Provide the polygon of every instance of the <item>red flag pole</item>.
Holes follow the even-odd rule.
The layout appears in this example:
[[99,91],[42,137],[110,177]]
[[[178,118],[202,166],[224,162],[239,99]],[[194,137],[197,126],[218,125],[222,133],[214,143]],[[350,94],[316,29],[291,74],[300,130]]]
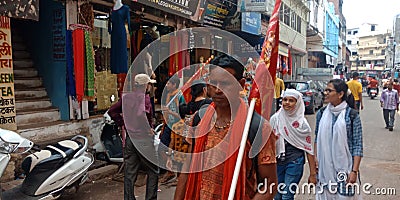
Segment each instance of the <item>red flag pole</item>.
[[[259,108],[259,112],[265,119],[269,119],[270,111],[272,105],[265,104],[265,103],[269,97],[262,93],[261,94],[257,84],[263,89],[267,89],[268,85],[272,83],[268,82],[268,71],[271,75],[273,80],[272,85],[274,84],[277,64],[278,55],[279,33],[279,11],[281,0],[276,0],[274,10],[270,19],[269,25],[265,39],[263,45],[259,63],[257,67],[253,85],[250,95],[251,100],[245,125],[243,132],[233,177],[228,198],[228,200],[233,200],[235,196],[236,187],[242,162],[249,129],[254,110],[255,109]],[[265,107],[261,111],[261,106]]]

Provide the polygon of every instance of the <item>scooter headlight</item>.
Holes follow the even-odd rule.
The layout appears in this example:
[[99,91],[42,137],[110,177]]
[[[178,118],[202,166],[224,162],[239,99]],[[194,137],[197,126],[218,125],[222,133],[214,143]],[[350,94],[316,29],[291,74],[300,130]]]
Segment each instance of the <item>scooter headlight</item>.
[[0,153],[9,154],[14,152],[17,148],[18,147],[18,143],[11,143],[4,141],[0,136]]

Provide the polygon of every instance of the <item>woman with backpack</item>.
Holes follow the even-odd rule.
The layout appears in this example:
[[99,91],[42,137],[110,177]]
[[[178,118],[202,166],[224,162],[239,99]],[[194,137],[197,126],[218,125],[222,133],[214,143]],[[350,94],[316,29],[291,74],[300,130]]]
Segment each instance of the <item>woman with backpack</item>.
[[[318,190],[324,192],[318,192],[316,196],[316,200],[337,199],[344,199],[348,200],[361,198],[360,194],[355,194],[354,187],[352,184],[356,183],[359,176],[359,170],[361,159],[363,155],[362,127],[360,118],[357,111],[349,107],[347,102],[348,94],[347,96],[348,86],[344,81],[337,79],[330,80],[325,90],[325,97],[328,105],[317,112],[316,121],[315,135],[316,133],[315,146],[316,164],[318,171]],[[336,188],[337,192],[333,192]]]
[[309,163],[310,173],[308,180],[309,183],[316,184],[316,170],[311,137],[312,131],[310,126],[307,120],[304,116],[305,108],[301,93],[293,89],[288,89],[283,93],[282,102],[282,107],[271,118],[270,122],[273,129],[278,138],[276,144],[277,166],[278,184],[284,184],[281,190],[278,190],[278,194],[275,195],[275,200],[288,199],[294,199],[295,191],[302,177],[305,160],[305,152]]

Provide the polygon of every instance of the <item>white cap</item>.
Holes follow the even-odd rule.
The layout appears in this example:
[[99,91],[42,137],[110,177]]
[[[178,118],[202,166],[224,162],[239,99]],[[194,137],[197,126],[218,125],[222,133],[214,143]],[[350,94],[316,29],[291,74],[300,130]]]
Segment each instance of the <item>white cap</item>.
[[145,85],[149,83],[156,83],[156,80],[152,79],[150,79],[150,77],[146,74],[139,74],[135,76],[135,84],[141,85]]

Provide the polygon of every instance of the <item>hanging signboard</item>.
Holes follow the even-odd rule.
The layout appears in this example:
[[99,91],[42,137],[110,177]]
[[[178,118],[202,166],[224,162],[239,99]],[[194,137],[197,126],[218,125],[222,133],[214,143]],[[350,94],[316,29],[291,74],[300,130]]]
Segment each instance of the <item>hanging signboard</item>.
[[201,0],[156,0],[158,1],[152,0],[137,0],[137,2],[168,12],[177,15],[187,18],[189,18],[195,15],[197,10],[200,5]]
[[243,12],[242,15],[241,26],[241,30],[244,32],[250,33],[256,35],[260,35],[261,33],[261,13],[255,12]]
[[[205,9],[205,14],[203,22],[204,24],[209,25],[220,28],[225,28],[227,20],[228,21],[232,21],[231,18],[232,18],[236,19],[235,14],[238,15],[236,1],[233,0],[227,1],[211,0],[207,0],[207,5]],[[240,19],[241,18],[237,18],[239,21]],[[240,21],[237,22],[240,23]]]
[[14,77],[13,70],[12,49],[11,36],[10,17],[0,16],[0,95],[0,128],[11,130],[17,130],[16,122],[15,118],[16,118],[15,102],[14,93]]
[[247,12],[267,12],[272,11],[273,7],[274,7],[275,1],[267,0],[242,0],[241,4],[242,4],[241,8],[243,8],[240,10]]
[[39,19],[39,0],[8,0],[4,1],[0,1],[0,15],[2,16],[6,16],[14,18],[30,19],[38,21]]

